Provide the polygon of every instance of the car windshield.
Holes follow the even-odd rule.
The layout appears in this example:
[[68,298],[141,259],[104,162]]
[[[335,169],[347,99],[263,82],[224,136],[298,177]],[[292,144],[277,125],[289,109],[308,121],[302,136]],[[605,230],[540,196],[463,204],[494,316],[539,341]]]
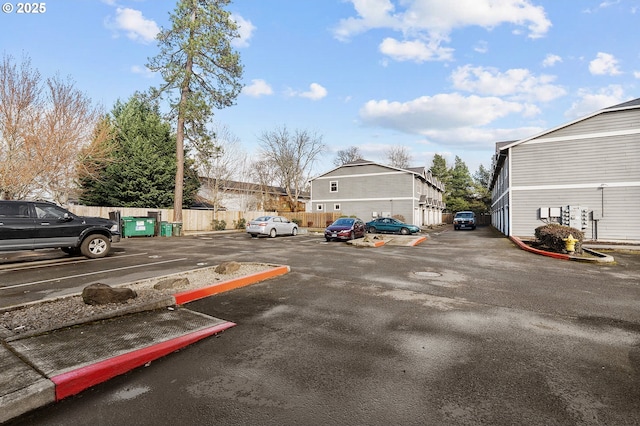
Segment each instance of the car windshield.
[[342,218],[337,220],[336,220],[333,225],[340,226],[350,226],[353,224],[354,220],[355,219]]
[[461,213],[457,213],[456,216],[458,218],[471,218],[475,215],[471,212],[463,212]]
[[255,219],[255,221],[259,222],[263,222],[268,221],[271,219],[271,216],[263,216]]

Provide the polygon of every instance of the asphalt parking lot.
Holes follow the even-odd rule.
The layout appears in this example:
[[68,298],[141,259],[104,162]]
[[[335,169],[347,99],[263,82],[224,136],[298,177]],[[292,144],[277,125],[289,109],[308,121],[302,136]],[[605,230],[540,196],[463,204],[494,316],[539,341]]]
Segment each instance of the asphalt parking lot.
[[98,261],[48,259],[43,265],[23,270],[18,263],[0,270],[1,300],[33,299],[76,290],[91,282],[124,282],[232,260],[287,264],[292,272],[281,277],[189,304],[189,308],[239,324],[234,328],[90,390],[17,420],[14,424],[158,424],[180,421],[190,424],[542,424],[640,424],[640,253],[614,253],[615,264],[590,264],[557,260],[522,251],[491,228],[454,232],[447,228],[429,235],[428,240],[416,246],[387,245],[376,248],[360,248],[337,242],[326,243],[321,235],[251,239],[244,233],[124,240],[112,257]]

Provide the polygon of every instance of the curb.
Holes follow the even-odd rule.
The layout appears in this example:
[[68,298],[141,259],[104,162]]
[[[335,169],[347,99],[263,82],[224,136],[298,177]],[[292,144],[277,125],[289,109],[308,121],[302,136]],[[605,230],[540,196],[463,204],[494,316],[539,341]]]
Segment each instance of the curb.
[[285,274],[290,271],[290,267],[286,265],[242,277],[219,283],[206,287],[174,294],[173,296],[176,304],[180,305],[216,294],[259,282],[271,278]]
[[[49,377],[38,374],[39,378],[34,382],[21,389],[12,392],[6,395],[0,395],[0,424],[36,409],[54,403],[137,368],[199,341],[235,326],[233,322],[225,321],[215,325],[184,334],[178,337],[125,353]],[[131,310],[114,312],[108,317],[115,317],[133,313],[179,305],[204,298],[216,294],[246,286],[288,273],[290,266],[278,266],[271,269],[233,279],[195,290],[178,293],[148,305],[141,307],[133,312]],[[37,372],[34,367],[16,358],[16,363],[22,365],[21,369]],[[83,323],[95,321],[99,318],[91,318],[90,320],[67,325],[63,327],[79,326]],[[101,315],[99,319],[108,319]],[[36,333],[43,333],[41,329]],[[18,337],[25,338],[25,334]]]
[[614,262],[614,257],[594,251],[583,247],[583,250],[597,257],[593,259],[583,258],[561,253],[550,252],[530,247],[517,237],[509,236],[509,239],[513,242],[520,248],[526,251],[562,260],[569,260],[593,263],[601,262],[605,263]]
[[55,402],[76,394],[96,385],[160,358],[205,338],[223,331],[236,325],[230,321],[222,324],[185,335],[177,338],[121,355],[49,378],[55,384]]
[[427,237],[423,236],[419,238],[411,244],[409,245],[414,246],[418,245],[427,240]]

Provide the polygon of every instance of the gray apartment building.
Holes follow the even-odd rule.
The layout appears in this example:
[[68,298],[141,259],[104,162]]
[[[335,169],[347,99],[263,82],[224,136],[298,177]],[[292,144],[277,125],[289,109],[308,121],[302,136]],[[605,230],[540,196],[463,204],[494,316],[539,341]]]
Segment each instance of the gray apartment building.
[[404,169],[388,166],[365,160],[358,160],[338,167],[310,180],[311,186],[310,212],[338,212],[347,216],[357,216],[366,222],[378,217],[402,216],[406,222],[420,226],[442,223],[442,212],[445,207],[443,201],[444,185],[424,167]]
[[585,239],[619,242],[640,241],[640,227],[633,222],[640,211],[640,98],[603,109],[587,116],[525,139],[496,144],[490,188],[492,192],[492,225],[506,235],[520,237],[532,237],[536,228],[546,223],[560,223],[581,229],[585,234]]

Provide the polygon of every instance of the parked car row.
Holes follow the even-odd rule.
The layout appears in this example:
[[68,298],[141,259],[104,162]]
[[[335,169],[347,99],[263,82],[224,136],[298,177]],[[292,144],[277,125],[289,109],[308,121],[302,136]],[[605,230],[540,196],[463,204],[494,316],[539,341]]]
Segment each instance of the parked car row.
[[[338,240],[351,240],[364,237],[367,232],[372,233],[395,233],[405,235],[421,232],[418,226],[407,224],[395,218],[378,218],[366,223],[359,218],[343,217],[335,221],[325,229],[324,236],[327,241]],[[262,216],[248,222],[246,226],[246,232],[253,237],[266,236],[273,238],[279,235],[297,235],[298,231],[298,225],[283,216]]]

